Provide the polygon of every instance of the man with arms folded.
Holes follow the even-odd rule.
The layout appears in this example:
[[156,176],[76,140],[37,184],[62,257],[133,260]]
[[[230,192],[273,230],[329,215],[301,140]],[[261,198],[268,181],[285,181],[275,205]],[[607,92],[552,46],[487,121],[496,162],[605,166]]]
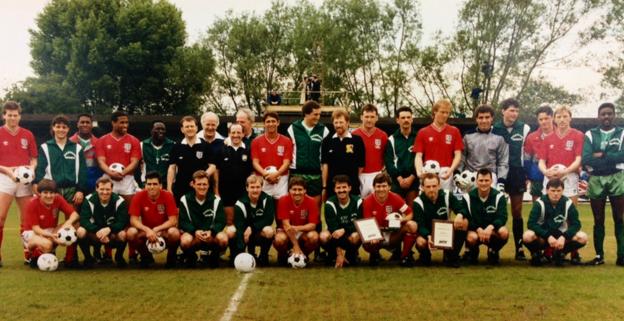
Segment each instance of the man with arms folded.
[[169,192],[163,189],[160,175],[156,172],[151,172],[146,175],[145,189],[137,193],[130,204],[129,213],[131,226],[127,231],[127,238],[129,243],[132,243],[141,255],[140,267],[147,268],[153,261],[153,257],[147,250],[146,240],[152,243],[158,242],[158,237],[163,237],[166,242],[168,251],[167,256],[166,267],[171,268],[175,267],[176,261],[176,252],[180,238],[180,233],[177,227],[178,219],[178,210],[175,203],[174,196]]
[[453,249],[444,251],[444,261],[447,266],[452,267],[459,267],[459,254],[464,242],[468,228],[468,219],[464,216],[461,202],[448,191],[441,188],[440,179],[437,175],[430,173],[422,175],[421,182],[421,188],[422,192],[414,201],[413,205],[414,219],[418,225],[418,236],[416,242],[416,246],[420,254],[418,263],[428,267],[431,263],[431,249],[433,245],[432,231],[433,225],[433,220],[441,220],[446,221],[451,219],[451,209],[455,215],[453,222],[454,231],[453,240]]
[[239,198],[235,205],[234,220],[234,224],[236,228],[236,241],[238,252],[244,252],[246,246],[248,252],[256,257],[256,246],[260,246],[260,254],[258,257],[258,265],[263,266],[267,266],[269,262],[269,253],[276,230],[272,226],[275,219],[275,202],[271,197],[262,191],[263,179],[253,174],[246,179],[246,194]]
[[209,191],[209,177],[205,171],[199,170],[193,174],[191,183],[193,190],[183,196],[180,201],[179,220],[179,225],[182,235],[180,241],[180,247],[184,251],[186,264],[187,267],[195,267],[197,260],[196,251],[200,249],[206,251],[211,251],[207,257],[202,257],[202,263],[207,264],[213,268],[218,267],[218,262],[221,251],[226,249],[228,242],[228,237],[223,230],[225,226],[225,216],[220,198]]
[[578,216],[578,212],[574,204],[570,199],[563,195],[564,187],[564,182],[557,178],[552,178],[546,185],[546,194],[534,202],[528,221],[527,230],[524,234],[523,241],[526,247],[530,250],[532,255],[531,264],[537,266],[542,265],[542,250],[548,247],[552,248],[554,261],[557,266],[563,265],[563,258],[566,253],[576,250],[584,246],[587,242],[588,238],[585,232],[580,231],[581,223]]
[[611,206],[617,250],[616,264],[624,267],[624,150],[623,146],[624,136],[624,129],[614,126],[615,112],[615,106],[611,103],[602,103],[598,109],[598,119],[601,125],[586,132],[583,146],[582,163],[590,175],[587,192],[590,202],[594,219],[593,238],[596,257],[586,264],[591,265],[599,265],[604,264],[604,250],[603,246],[605,235],[605,225],[604,227],[606,201],[608,196]]
[[412,128],[413,118],[411,107],[403,106],[396,111],[395,119],[400,128],[388,138],[385,153],[385,163],[386,169],[392,180],[392,191],[400,195],[405,198],[407,203],[411,204],[413,200],[418,194],[418,179],[415,172],[413,147],[416,136],[416,131]]
[[459,166],[461,162],[461,154],[464,147],[461,134],[458,128],[447,123],[452,110],[452,105],[450,100],[446,99],[440,99],[432,107],[433,122],[428,126],[419,131],[414,143],[415,161],[415,166],[418,177],[423,176],[423,165],[427,160],[437,160],[441,168],[440,176],[442,188],[448,191],[452,191],[454,187],[452,178],[454,172]]
[[377,107],[371,104],[367,104],[363,106],[361,118],[362,123],[361,127],[353,131],[353,135],[360,136],[364,144],[366,157],[364,167],[359,176],[360,180],[360,194],[363,198],[372,193],[372,181],[376,175],[380,173],[384,168],[384,155],[388,138],[387,134],[383,131],[375,126],[378,119],[378,111]]
[[313,198],[306,194],[306,185],[304,180],[299,177],[293,177],[289,182],[288,187],[289,193],[280,198],[278,202],[277,209],[278,228],[274,242],[274,246],[278,253],[278,262],[281,266],[286,264],[288,250],[292,248],[293,254],[302,254],[307,257],[312,252],[316,250],[319,246],[319,236],[315,226],[320,223],[319,218],[319,210]]
[[82,205],[80,216],[80,226],[77,231],[78,241],[84,256],[84,267],[92,267],[94,263],[94,259],[91,255],[90,246],[109,245],[116,248],[115,261],[118,267],[125,267],[127,264],[123,256],[126,245],[126,235],[125,228],[129,221],[127,208],[127,204],[122,197],[112,192],[112,188],[113,184],[111,179],[107,177],[102,177],[96,181],[96,192],[88,195]]
[[506,198],[502,192],[492,188],[492,174],[488,168],[482,168],[477,173],[476,188],[464,195],[462,206],[469,220],[469,226],[466,241],[466,246],[469,250],[466,255],[470,264],[478,264],[479,250],[479,245],[483,244],[488,247],[487,258],[489,264],[494,265],[499,264],[499,251],[508,242],[509,232],[505,226],[507,219],[507,202]]
[[539,159],[537,153],[542,148],[544,139],[554,132],[553,111],[551,107],[546,105],[541,105],[536,111],[536,115],[539,128],[535,131],[529,134],[526,139],[524,149],[525,154],[524,161],[524,165],[526,172],[531,184],[530,193],[534,201],[543,195],[543,184],[544,176],[539,169]]
[[335,195],[331,197],[326,201],[324,210],[326,222],[328,229],[320,233],[320,240],[322,245],[328,253],[335,255],[335,267],[340,268],[345,264],[357,264],[358,254],[359,248],[361,244],[361,240],[353,221],[362,218],[361,200],[358,196],[350,194],[351,190],[351,186],[348,175],[336,175],[333,180]]
[[[412,220],[413,216],[412,210],[399,195],[390,191],[390,187],[391,181],[389,176],[383,172],[374,177],[373,184],[374,192],[365,198],[362,205],[364,218],[374,218],[381,230],[385,240],[371,241],[363,244],[364,249],[370,253],[369,260],[369,264],[373,266],[378,265],[380,260],[380,248],[392,250],[399,247],[403,241],[403,247],[401,255],[401,265],[407,267],[413,266],[413,259],[411,251],[415,241],[415,235],[417,231],[417,226],[416,222]],[[400,226],[397,230],[389,228],[389,219],[398,214],[400,217]]]

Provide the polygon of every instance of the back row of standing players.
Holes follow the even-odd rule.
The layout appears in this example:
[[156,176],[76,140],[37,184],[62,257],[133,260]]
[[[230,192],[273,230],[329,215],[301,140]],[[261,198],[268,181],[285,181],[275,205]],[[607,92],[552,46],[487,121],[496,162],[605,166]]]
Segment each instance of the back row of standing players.
[[[253,128],[254,116],[250,110],[240,109],[236,115],[237,125],[230,126],[228,139],[215,132],[220,120],[212,113],[203,114],[201,121],[204,131],[198,132],[195,118],[188,116],[181,120],[182,141],[177,144],[165,137],[165,124],[154,122],[151,137],[141,142],[127,132],[128,116],[121,112],[112,113],[112,132],[98,139],[91,132],[93,120],[90,115],[81,115],[78,120],[78,133],[68,139],[69,123],[65,117],[56,117],[52,123],[53,139],[43,143],[37,151],[33,135],[27,130],[19,127],[20,109],[16,102],[6,102],[3,109],[5,124],[0,130],[0,179],[0,222],[2,229],[11,202],[15,196],[21,213],[21,230],[30,231],[35,220],[25,215],[31,192],[30,187],[15,183],[12,169],[26,165],[36,169],[34,192],[43,178],[54,180],[61,195],[78,209],[86,194],[94,190],[96,180],[103,174],[112,180],[112,191],[130,203],[130,216],[141,216],[141,211],[149,212],[149,183],[142,192],[135,178],[141,166],[142,184],[146,173],[157,171],[168,192],[158,193],[158,197],[171,193],[181,209],[190,212],[184,197],[198,192],[193,177],[197,170],[204,170],[211,179],[213,192],[219,195],[225,214],[225,226],[234,226],[234,212],[249,191],[249,173],[263,178],[262,190],[270,197],[287,199],[292,204],[278,205],[278,227],[276,243],[289,243],[301,252],[296,240],[306,241],[310,227],[305,224],[291,236],[283,222],[308,221],[320,227],[318,216],[305,210],[297,212],[298,205],[289,191],[289,176],[299,176],[304,182],[304,192],[311,196],[318,214],[322,199],[337,206],[334,177],[345,175],[353,193],[365,199],[364,216],[375,216],[382,227],[387,227],[386,215],[398,210],[405,212],[404,207],[380,206],[375,194],[367,198],[375,185],[373,181],[384,170],[390,175],[392,191],[400,195],[406,204],[423,204],[415,201],[419,190],[419,177],[423,178],[423,163],[434,159],[441,167],[440,184],[448,193],[454,188],[453,173],[461,169],[475,172],[481,169],[490,170],[492,185],[507,192],[511,200],[516,259],[523,259],[522,244],[523,224],[521,206],[527,178],[531,181],[532,195],[539,197],[543,180],[566,177],[565,195],[576,201],[579,169],[582,161],[591,175],[588,192],[595,218],[594,239],[596,255],[591,264],[604,264],[604,210],[606,197],[610,197],[613,208],[618,248],[618,263],[624,260],[624,244],[622,219],[624,187],[621,171],[621,129],[613,126],[615,107],[608,103],[600,105],[598,113],[602,125],[583,134],[570,127],[571,113],[567,107],[559,107],[554,114],[549,107],[542,107],[536,111],[540,128],[529,135],[530,128],[518,120],[520,104],[512,98],[501,102],[502,120],[494,125],[495,109],[485,104],[474,111],[478,128],[462,137],[458,129],[446,123],[453,108],[449,100],[440,100],[432,106],[433,123],[417,132],[412,127],[413,116],[410,108],[400,108],[395,115],[399,129],[389,137],[375,126],[379,114],[373,104],[364,106],[361,118],[362,126],[350,133],[348,112],[336,111],[332,116],[334,135],[320,122],[320,105],[309,101],[301,108],[305,117],[288,127],[288,137],[278,133],[279,117],[276,113],[264,114],[264,134],[254,138]],[[136,234],[151,240],[158,234],[165,234],[178,223],[167,218],[167,206],[155,206],[153,213],[162,216],[146,225],[145,220],[132,219]],[[403,224],[415,240],[416,230],[404,217]],[[407,257],[414,242],[404,241],[403,260]],[[239,233],[246,241],[250,237],[227,227],[222,235]],[[124,166],[120,174],[110,168],[114,162]],[[66,262],[76,261],[70,249]],[[206,237],[196,233],[190,239]],[[261,252],[261,259],[266,259],[267,251]],[[169,261],[175,252],[170,250]],[[220,245],[228,241],[222,237]]]

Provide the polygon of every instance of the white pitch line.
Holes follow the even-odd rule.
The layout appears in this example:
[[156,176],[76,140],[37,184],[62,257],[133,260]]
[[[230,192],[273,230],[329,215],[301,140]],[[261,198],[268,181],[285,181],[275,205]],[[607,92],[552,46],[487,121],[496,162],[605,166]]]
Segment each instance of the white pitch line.
[[244,275],[242,280],[238,288],[232,297],[228,306],[220,320],[223,321],[230,321],[236,312],[239,304],[243,296],[252,273],[248,273]]

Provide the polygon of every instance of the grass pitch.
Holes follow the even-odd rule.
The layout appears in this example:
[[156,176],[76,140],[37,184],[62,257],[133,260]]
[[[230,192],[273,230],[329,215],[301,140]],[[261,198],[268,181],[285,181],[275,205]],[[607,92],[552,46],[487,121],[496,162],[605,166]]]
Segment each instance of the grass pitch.
[[[513,245],[509,244],[503,249],[500,267],[479,266],[450,269],[439,265],[428,268],[403,269],[391,262],[375,268],[364,266],[339,270],[317,265],[301,270],[274,267],[255,270],[232,320],[562,320],[620,320],[624,314],[624,268],[615,266],[615,246],[612,221],[608,219],[605,247],[607,264],[599,267],[530,267],[527,262],[513,261]],[[224,267],[216,270],[166,270],[158,268],[143,271],[133,267],[123,270],[99,267],[93,270],[61,270],[51,273],[38,272],[23,265],[18,228],[17,212],[13,208],[6,225],[2,254],[4,265],[0,270],[0,320],[220,320],[243,277],[233,269]],[[581,204],[580,209],[583,228],[590,236],[593,224],[589,207]],[[592,240],[581,252],[585,261],[594,256]],[[441,262],[441,253],[435,253],[434,262]],[[530,205],[524,206],[525,219]]]

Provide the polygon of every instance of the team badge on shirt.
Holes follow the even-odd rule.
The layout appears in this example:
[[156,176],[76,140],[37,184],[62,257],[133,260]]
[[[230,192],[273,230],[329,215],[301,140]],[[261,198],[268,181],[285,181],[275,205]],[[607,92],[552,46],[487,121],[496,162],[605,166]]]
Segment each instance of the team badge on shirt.
[[447,209],[446,207],[442,207],[435,213],[439,216],[446,216],[448,214]]
[[64,154],[64,158],[70,160],[75,160],[76,158],[76,154],[74,152],[70,151],[69,151]]
[[165,215],[165,205],[163,204],[158,204],[157,206],[157,210],[160,215]]
[[567,140],[565,146],[565,150],[570,151],[572,150],[574,143],[575,142],[571,140]]
[[308,212],[307,210],[304,210],[300,211],[300,218],[302,219],[306,219],[308,216]]
[[196,151],[196,158],[198,159],[202,159],[203,157],[203,152],[201,151]]
[[204,217],[208,218],[209,217],[213,217],[214,215],[214,210],[212,209],[208,209],[202,213]]
[[[347,144],[346,146],[345,144],[346,152],[347,153],[354,153],[353,148],[353,144]],[[331,153],[331,150],[330,151]]]
[[278,145],[277,148],[277,152],[278,156],[284,156],[285,147],[282,145]]
[[446,134],[445,137],[445,143],[447,144],[451,144],[452,142],[452,135],[448,134]]
[[496,207],[494,206],[490,206],[486,207],[486,213],[488,214],[492,214],[496,212]]
[[23,138],[19,141],[21,142],[21,146],[23,149],[27,149],[28,147],[28,143],[27,139]]
[[375,149],[381,149],[381,139],[375,139],[374,141]]
[[243,154],[241,157],[242,161],[245,162],[246,162],[248,158],[246,154]]
[[393,212],[392,207],[393,206],[387,205],[389,206],[385,206],[385,210],[387,214],[389,214]]
[[10,145],[9,144],[8,141],[3,141],[3,145],[6,146]]
[[431,135],[428,139],[429,142],[432,142],[434,139]]
[[126,153],[130,153],[131,149],[131,144],[129,143],[124,143],[124,152]]
[[566,218],[562,215],[557,215],[553,220],[554,222],[559,223],[563,223],[565,219]]

